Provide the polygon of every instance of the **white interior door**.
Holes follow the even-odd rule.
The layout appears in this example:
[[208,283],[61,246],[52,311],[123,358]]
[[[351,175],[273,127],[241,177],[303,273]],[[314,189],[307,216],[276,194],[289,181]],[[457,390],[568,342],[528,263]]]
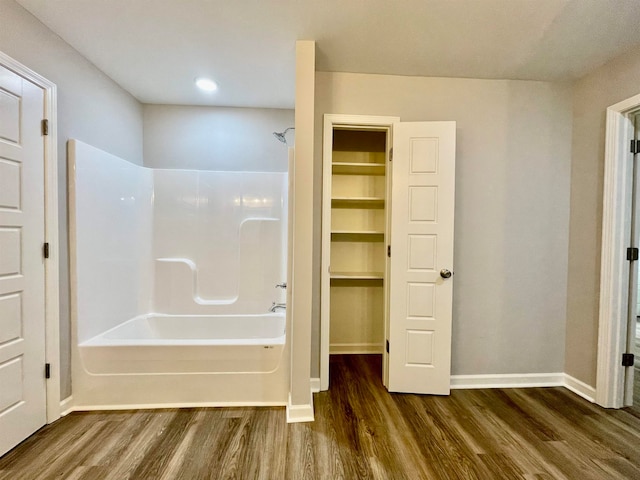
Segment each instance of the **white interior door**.
[[455,179],[455,122],[405,122],[393,124],[392,192],[391,199],[391,250],[389,288],[389,391],[428,394],[450,394],[452,295],[453,277],[445,278],[453,269],[454,195]]
[[46,388],[44,375],[45,355],[45,273],[42,252],[44,237],[44,143],[41,131],[41,122],[44,112],[44,94],[42,89],[0,65],[0,456],[46,423]]

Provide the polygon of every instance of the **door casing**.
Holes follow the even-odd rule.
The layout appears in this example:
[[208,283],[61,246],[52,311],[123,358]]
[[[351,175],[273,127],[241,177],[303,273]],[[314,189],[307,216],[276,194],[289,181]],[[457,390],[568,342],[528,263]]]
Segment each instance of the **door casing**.
[[595,402],[605,408],[622,408],[625,404],[625,368],[621,364],[622,354],[626,352],[628,327],[630,263],[626,258],[626,252],[631,236],[631,226],[629,220],[632,214],[633,156],[630,151],[629,145],[634,136],[633,114],[640,109],[640,94],[606,108],[605,162],[603,204],[599,322]]

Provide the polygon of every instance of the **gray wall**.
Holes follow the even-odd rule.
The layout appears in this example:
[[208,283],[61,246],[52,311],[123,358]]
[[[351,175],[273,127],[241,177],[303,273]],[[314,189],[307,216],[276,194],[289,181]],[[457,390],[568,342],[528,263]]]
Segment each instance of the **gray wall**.
[[[294,125],[294,111],[285,109],[238,108],[164,105],[144,105],[144,138],[145,166],[156,168],[174,168],[234,171],[271,171],[280,172],[287,171],[287,148],[272,135],[273,131],[281,132]],[[294,132],[290,131],[286,134],[290,145],[294,144]]]
[[[326,113],[345,114],[396,115],[404,121],[435,120],[457,120],[457,154],[455,230],[455,270],[452,374],[540,373],[562,372],[564,367],[571,144],[571,89],[565,85],[536,82],[411,77],[318,72],[316,76],[316,142],[314,172],[315,212],[321,211],[322,115]],[[319,376],[319,285],[320,217],[318,213],[314,226],[314,300],[312,356],[312,377]]]
[[61,395],[63,399],[71,394],[70,354],[69,288],[67,221],[67,198],[66,141],[72,137],[131,161],[142,164],[143,152],[142,136],[143,130],[142,106],[132,97],[13,0],[0,0],[0,50],[55,83],[58,88],[58,152],[60,247],[60,321],[61,365]]
[[610,62],[586,76],[574,84],[573,140],[571,174],[571,205],[567,308],[566,353],[565,372],[595,388],[596,375],[601,238],[604,168],[604,154],[606,107],[640,93],[640,53],[637,49]]

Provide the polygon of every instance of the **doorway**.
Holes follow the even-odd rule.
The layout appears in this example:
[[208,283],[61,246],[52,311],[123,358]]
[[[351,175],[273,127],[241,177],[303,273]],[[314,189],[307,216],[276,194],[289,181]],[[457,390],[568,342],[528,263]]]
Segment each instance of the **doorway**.
[[[382,355],[386,337],[386,324],[387,300],[384,287],[388,263],[385,247],[390,240],[387,232],[388,214],[388,169],[390,134],[390,126],[333,125],[331,132],[331,169],[330,188],[331,208],[329,256],[329,286],[331,299],[329,309],[329,332],[330,376],[342,366],[356,359],[347,357],[358,356],[366,364],[382,364]],[[377,375],[382,379],[383,375],[381,368]]]
[[330,355],[380,355],[382,384],[391,392],[398,392],[448,395],[450,390],[455,162],[455,122],[399,122],[398,118],[338,115],[325,115],[323,141],[323,210],[322,225],[320,391],[329,389]]
[[635,331],[636,319],[637,276],[635,272],[638,243],[638,222],[635,217],[639,209],[634,212],[634,185],[640,185],[634,178],[640,170],[634,167],[637,148],[635,118],[640,109],[640,94],[607,108],[605,148],[601,261],[596,389],[595,400],[597,404],[606,408],[619,408],[632,403],[634,368],[633,361],[627,354],[632,353],[631,332]]

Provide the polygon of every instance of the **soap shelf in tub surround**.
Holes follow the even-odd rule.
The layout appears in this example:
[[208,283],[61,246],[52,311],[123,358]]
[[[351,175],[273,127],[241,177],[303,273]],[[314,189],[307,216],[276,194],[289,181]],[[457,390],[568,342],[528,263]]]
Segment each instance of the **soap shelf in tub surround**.
[[[259,224],[263,222],[280,222],[281,218],[265,217],[251,217],[243,220],[240,224],[238,230],[238,247],[235,260],[239,270],[237,278],[230,280],[231,290],[234,294],[216,298],[207,298],[201,292],[201,287],[199,267],[192,259],[179,257],[166,257],[156,258],[156,267],[155,272],[156,278],[155,287],[156,309],[165,313],[178,314],[196,314],[221,313],[218,311],[209,311],[206,307],[213,307],[230,306],[238,303],[247,304],[252,301],[251,297],[252,291],[240,279],[255,278],[256,261],[252,261],[256,254],[248,243],[255,241],[253,228],[259,228]],[[269,305],[265,303],[265,309]]]
[[[221,299],[204,299],[197,294],[198,276],[198,270],[195,264],[192,260],[185,258],[156,258],[156,276],[159,280],[155,285],[170,285],[171,292],[170,295],[185,299],[189,299],[199,305],[229,305],[237,302],[239,296]],[[159,298],[166,298],[161,295]],[[165,278],[170,280],[163,281]]]

